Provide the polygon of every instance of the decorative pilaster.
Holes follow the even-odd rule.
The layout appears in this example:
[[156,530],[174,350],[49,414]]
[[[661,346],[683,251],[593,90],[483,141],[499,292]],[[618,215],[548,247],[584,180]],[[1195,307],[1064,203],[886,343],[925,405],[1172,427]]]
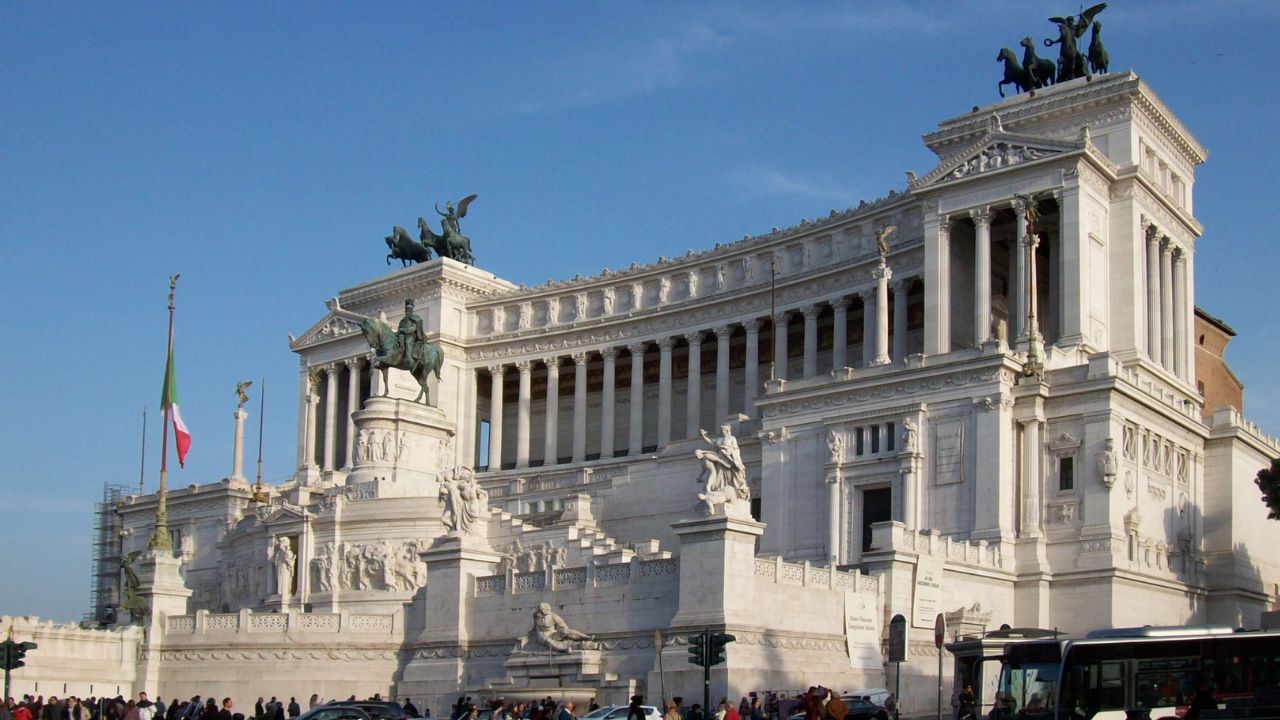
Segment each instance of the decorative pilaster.
[[761,392],[761,385],[759,379],[759,334],[760,324],[758,320],[753,319],[743,322],[746,333],[746,353],[744,369],[744,390],[743,413],[750,418],[756,418],[754,397]]
[[600,430],[601,434],[600,451],[600,458],[605,459],[614,457],[615,435],[615,411],[616,359],[617,349],[611,348],[604,348],[600,351],[603,361],[603,381],[601,399],[601,413]]
[[298,427],[296,449],[296,464],[299,471],[304,470],[309,465],[307,451],[307,441],[310,418],[310,393],[311,384],[309,368],[304,365],[300,369],[298,398]]
[[1028,329],[1026,320],[1028,311],[1027,285],[1028,287],[1026,255],[1023,250],[1027,240],[1026,223],[1022,220],[1026,217],[1027,202],[1021,198],[1017,198],[1011,203],[1015,213],[1016,243],[1012,253],[1015,258],[1015,283],[1011,294],[1013,298],[1013,310],[1010,320],[1009,336],[1017,347],[1024,350],[1027,339]]
[[644,353],[648,343],[641,342],[628,345],[631,356],[630,403],[629,452],[630,456],[640,454],[643,450],[643,409]]
[[832,364],[833,369],[838,370],[848,366],[847,359],[847,348],[848,344],[847,331],[847,310],[850,299],[846,296],[841,296],[830,301],[833,311],[833,331]]
[[810,304],[803,307],[801,312],[804,320],[803,371],[803,377],[814,377],[817,373],[817,354],[818,350],[817,323],[820,307],[816,304]]
[[1172,256],[1172,299],[1173,313],[1172,324],[1173,370],[1177,376],[1187,381],[1191,380],[1187,371],[1186,274],[1185,252],[1180,248],[1174,248]]
[[990,328],[991,324],[991,277],[990,273],[991,237],[991,214],[988,208],[984,207],[969,211],[975,226],[974,308],[974,332],[975,344],[980,347],[991,338]]
[[926,355],[944,354],[950,351],[951,290],[950,285],[950,221],[947,217],[933,216],[925,219],[925,336],[924,351]]
[[685,437],[695,437],[700,429],[701,421],[700,391],[701,387],[701,344],[703,337],[703,331],[695,331],[685,335],[688,345],[688,369],[686,418]]
[[515,463],[517,468],[528,467],[530,452],[531,400],[531,383],[532,361],[524,360],[516,363],[519,376],[517,414],[517,432],[516,455]]
[[314,372],[309,372],[307,376],[307,383],[306,400],[307,404],[306,421],[306,428],[304,446],[304,468],[314,479],[314,473],[318,469],[315,460],[316,453],[315,446],[317,431],[317,421],[319,397],[318,387],[319,383],[319,376]]
[[659,370],[657,446],[664,449],[671,441],[672,401],[672,351],[675,339],[671,337],[658,339],[657,343],[660,353],[660,365]]
[[882,365],[891,363],[889,355],[889,323],[888,284],[893,272],[883,261],[873,270],[872,275],[876,282],[876,299],[875,354],[871,364],[876,365]]
[[1023,431],[1022,458],[1022,506],[1020,536],[1033,538],[1040,537],[1041,475],[1040,423],[1039,416],[1019,420]]
[[587,397],[587,376],[589,353],[576,353],[571,356],[575,366],[574,411],[572,462],[584,462],[586,453]]
[[558,357],[548,357],[545,361],[547,372],[547,384],[545,414],[545,434],[543,459],[543,466],[556,465],[559,457],[558,452],[559,378],[560,369]]
[[1160,236],[1158,228],[1149,224],[1146,228],[1147,258],[1147,318],[1148,354],[1153,363],[1160,364],[1162,359],[1161,353],[1162,345],[1160,338],[1161,326],[1160,280]]
[[727,325],[719,327],[714,330],[717,340],[716,391],[715,419],[718,423],[729,414],[730,380],[730,344],[732,332],[732,327]]
[[504,387],[504,365],[495,365],[488,368],[491,378],[490,416],[488,470],[498,470],[502,468],[503,420],[504,400],[503,395]]

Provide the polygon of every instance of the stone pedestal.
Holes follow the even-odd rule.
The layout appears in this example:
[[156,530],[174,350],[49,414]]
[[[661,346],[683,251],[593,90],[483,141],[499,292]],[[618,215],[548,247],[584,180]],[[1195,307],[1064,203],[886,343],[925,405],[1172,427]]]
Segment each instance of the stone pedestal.
[[363,408],[352,415],[356,432],[353,470],[346,479],[346,494],[353,499],[367,499],[391,497],[434,497],[438,494],[439,482],[454,466],[453,438],[456,430],[439,409],[399,398],[375,397],[367,400]]
[[752,593],[740,591],[742,579],[754,576],[755,540],[763,534],[765,525],[748,518],[714,515],[709,517],[681,520],[671,525],[680,540],[680,602],[678,612],[671,622],[671,627],[703,627],[740,623],[751,626],[757,622],[758,610],[754,603]]
[[160,667],[160,650],[167,617],[186,614],[188,599],[193,592],[185,586],[179,570],[181,561],[168,552],[149,552],[137,562],[136,570],[139,581],[139,593],[147,602],[151,612],[144,623],[145,632],[135,690],[155,693],[159,687]]
[[508,673],[513,687],[521,688],[542,687],[592,687],[602,678],[602,653],[598,650],[577,650],[568,653],[558,654],[531,654],[513,655],[502,664]]

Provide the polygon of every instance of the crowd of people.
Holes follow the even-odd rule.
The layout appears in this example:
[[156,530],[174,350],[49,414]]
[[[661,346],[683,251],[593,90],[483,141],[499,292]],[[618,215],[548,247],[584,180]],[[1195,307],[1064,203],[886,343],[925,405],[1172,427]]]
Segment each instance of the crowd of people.
[[[158,696],[153,702],[145,692],[140,692],[137,699],[123,697],[105,698],[90,697],[82,699],[75,696],[63,698],[26,695],[19,702],[10,696],[0,708],[0,720],[282,720],[298,717],[302,711],[295,697],[286,704],[273,696],[268,702],[258,698],[253,715],[248,718],[234,704],[230,697],[221,699],[194,697],[189,700],[176,700],[168,702]],[[313,695],[311,699],[312,708],[319,703],[319,698]]]

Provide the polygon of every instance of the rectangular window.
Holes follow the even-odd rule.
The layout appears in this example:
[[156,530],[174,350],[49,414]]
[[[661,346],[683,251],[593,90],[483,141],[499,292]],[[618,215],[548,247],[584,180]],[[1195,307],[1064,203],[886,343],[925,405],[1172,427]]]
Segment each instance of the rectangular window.
[[861,426],[854,429],[855,441],[855,455],[860,456],[864,454],[864,430]]
[[878,425],[869,428],[871,453],[875,454],[880,452],[880,428]]
[[1070,491],[1074,489],[1074,457],[1064,457],[1059,459],[1059,491]]
[[886,451],[891,452],[895,451],[896,429],[896,424],[892,422],[886,423]]

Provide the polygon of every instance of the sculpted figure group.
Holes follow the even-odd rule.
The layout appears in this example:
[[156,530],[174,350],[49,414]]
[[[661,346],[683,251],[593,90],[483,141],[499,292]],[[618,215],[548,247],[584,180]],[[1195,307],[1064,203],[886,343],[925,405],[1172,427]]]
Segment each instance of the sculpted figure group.
[[721,425],[721,435],[714,439],[704,430],[699,431],[704,441],[712,447],[708,450],[695,450],[695,456],[702,464],[702,471],[697,481],[705,484],[704,492],[697,495],[699,509],[709,515],[714,514],[722,509],[728,514],[741,516],[749,513],[750,490],[746,480],[746,469],[741,456],[739,445],[728,424]]
[[446,208],[442,212],[437,204],[434,209],[441,217],[442,234],[436,234],[422,217],[417,218],[421,237],[415,242],[402,226],[393,226],[393,234],[384,238],[389,250],[386,260],[388,265],[392,259],[400,259],[403,267],[415,262],[425,262],[431,259],[432,250],[439,256],[474,265],[475,261],[469,238],[461,233],[459,221],[466,216],[469,205],[478,195],[472,194],[460,200],[456,206],[451,202],[446,202]]
[[450,531],[450,536],[477,535],[483,533],[483,524],[487,523],[490,513],[487,493],[475,479],[473,471],[468,467],[455,468],[451,478],[441,481],[438,498],[442,509],[441,523]]
[[[1036,56],[1034,43],[1028,35],[1019,44],[1025,49],[1021,64],[1010,48],[1001,48],[996,61],[1004,63],[1004,77],[998,84],[998,93],[1004,98],[1003,86],[1012,84],[1018,92],[1031,91],[1056,83],[1107,72],[1109,68],[1109,56],[1100,37],[1102,22],[1093,19],[1107,7],[1105,2],[1081,11],[1077,16],[1068,15],[1049,18],[1058,28],[1058,39],[1046,38],[1043,42],[1045,47],[1060,46],[1058,63]],[[1091,27],[1093,31],[1087,53],[1081,53],[1077,43]]]

